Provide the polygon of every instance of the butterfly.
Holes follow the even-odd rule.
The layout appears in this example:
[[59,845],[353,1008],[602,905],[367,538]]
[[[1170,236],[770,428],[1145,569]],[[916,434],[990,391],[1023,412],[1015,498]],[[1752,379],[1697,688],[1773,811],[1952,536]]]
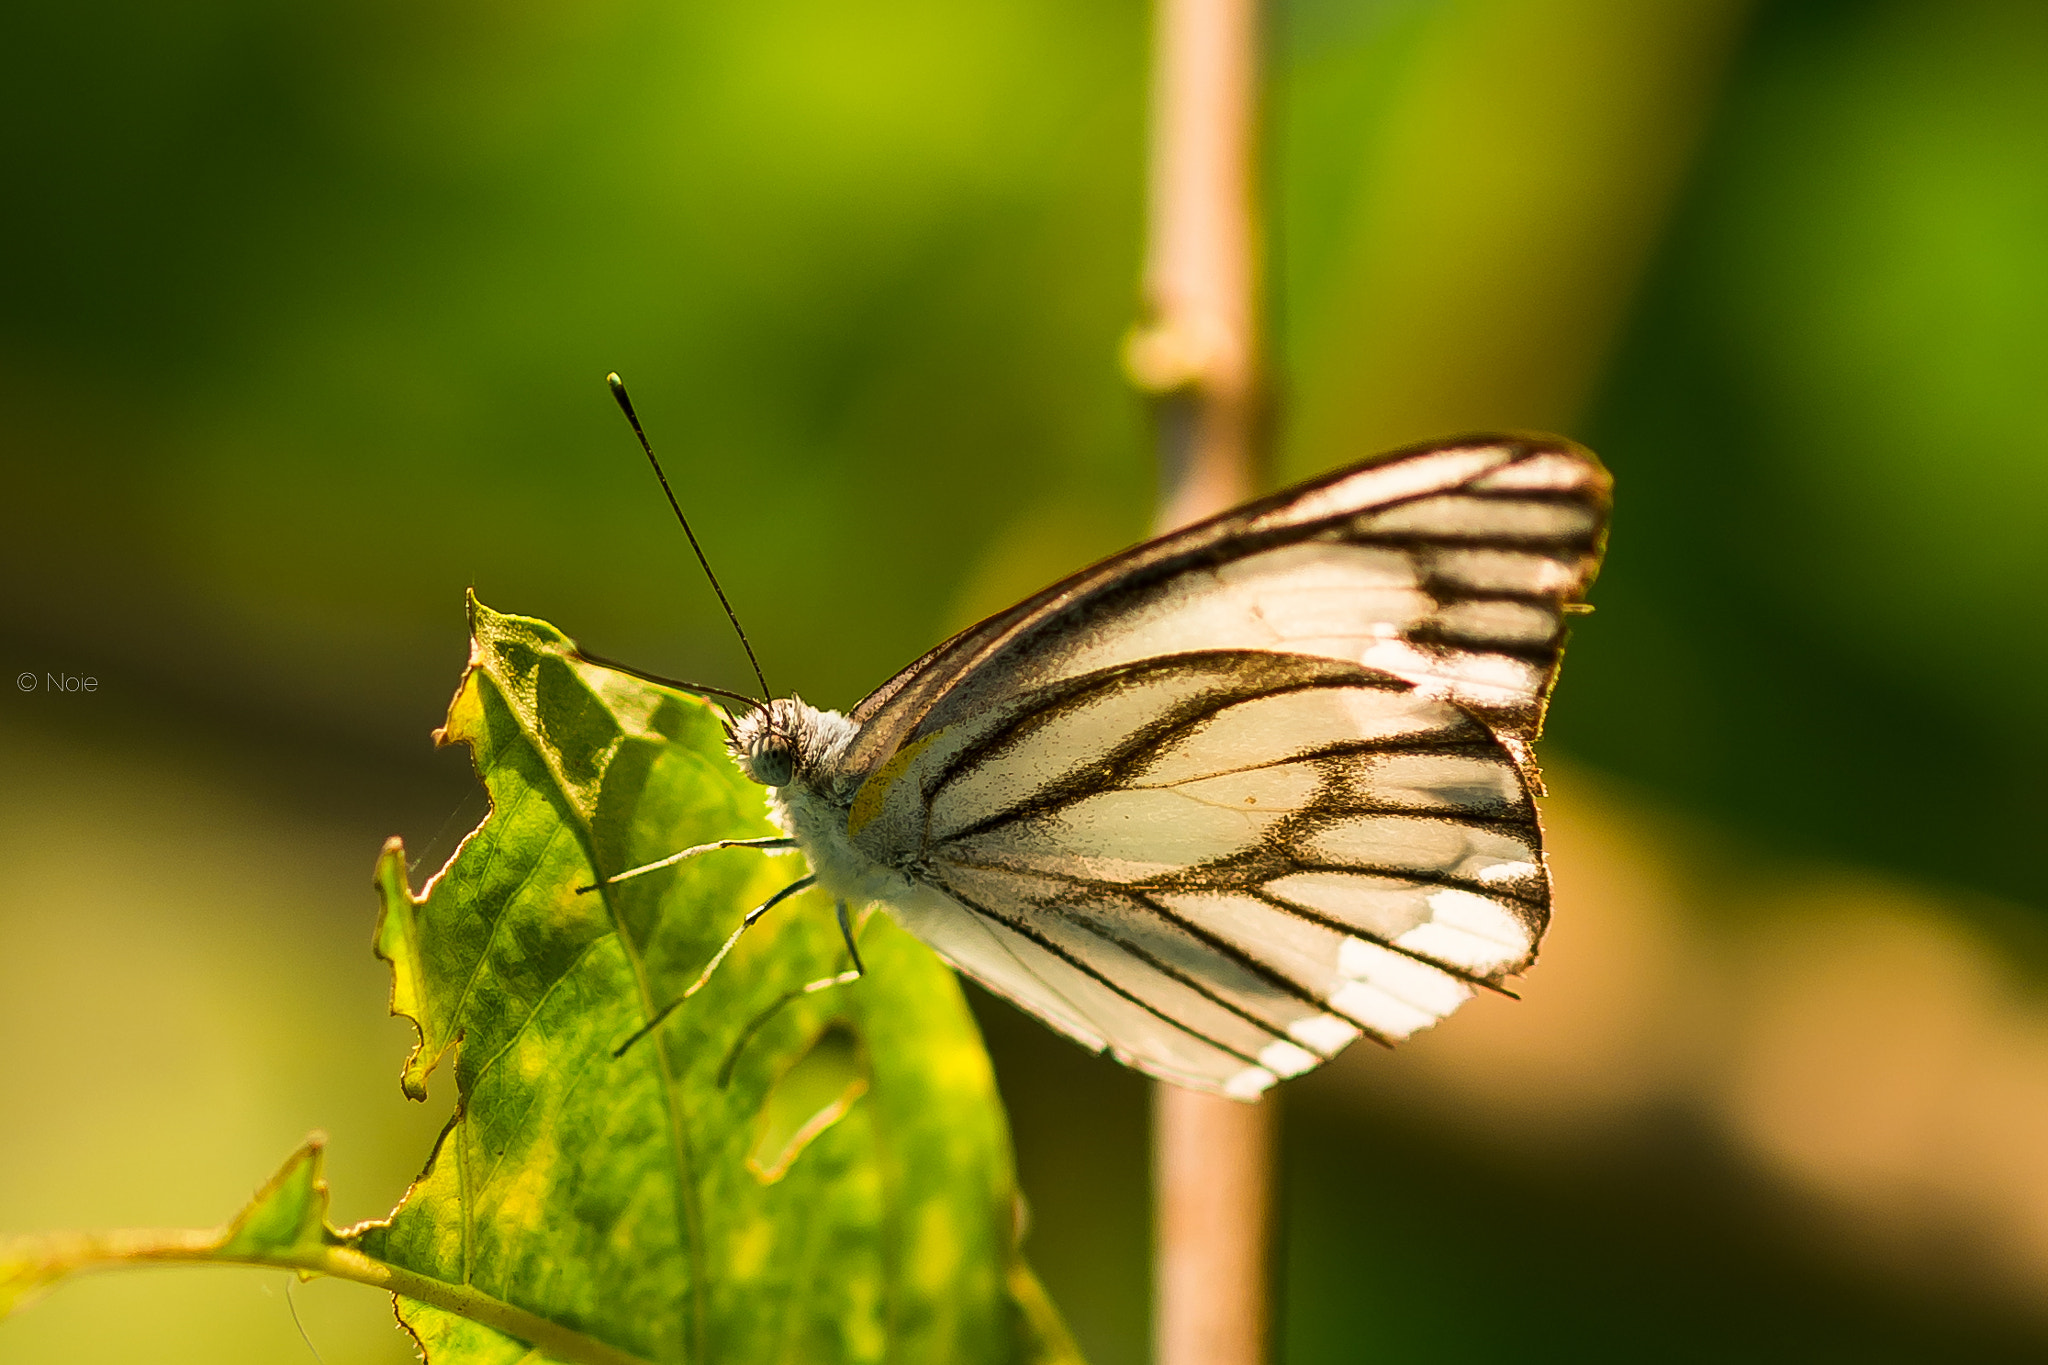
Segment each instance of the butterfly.
[[854,969],[806,989],[846,983],[862,974],[847,907],[874,902],[960,971],[1077,1042],[1154,1077],[1244,1100],[1322,1063],[1362,1036],[1397,1043],[1531,964],[1549,917],[1550,887],[1534,800],[1542,789],[1533,757],[1573,607],[1581,604],[1604,550],[1612,480],[1590,451],[1557,437],[1482,435],[1402,449],[1281,491],[1113,556],[938,644],[844,715],[787,697],[756,704],[727,729],[734,760],[766,793],[782,838],[713,844],[801,850],[811,873],[748,915],[742,930],[784,897],[814,885],[833,896]]

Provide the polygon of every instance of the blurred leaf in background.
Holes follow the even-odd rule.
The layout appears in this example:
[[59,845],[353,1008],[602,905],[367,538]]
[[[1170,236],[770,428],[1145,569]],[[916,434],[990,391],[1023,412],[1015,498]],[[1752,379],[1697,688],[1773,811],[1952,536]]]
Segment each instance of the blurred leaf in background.
[[[461,589],[557,620],[594,648],[657,670],[737,683],[744,670],[601,389],[623,371],[670,464],[713,469],[726,491],[694,515],[778,688],[843,705],[965,620],[1143,532],[1150,485],[1142,415],[1114,369],[1138,274],[1147,13],[1140,3],[535,9],[146,7],[110,1],[0,16],[0,150],[16,210],[0,219],[0,448],[11,524],[0,542],[0,672],[97,671],[93,697],[6,693],[0,716],[0,1006],[11,1039],[0,1083],[38,1106],[0,1127],[0,1225],[208,1221],[309,1127],[334,1128],[335,1185],[397,1197],[419,1135],[344,1131],[336,1112],[425,1120],[386,1098],[399,1037],[316,1022],[382,1011],[356,869],[394,819],[423,848],[467,782],[412,758],[457,662]],[[2032,1],[1277,0],[1269,52],[1269,287],[1280,368],[1278,478],[1460,427],[1550,425],[1598,448],[1620,480],[1613,551],[1553,710],[1558,926],[1524,998],[1288,1090],[1290,1361],[1351,1360],[1380,1339],[1412,1358],[1642,1358],[1642,1343],[1805,1359],[1833,1339],[1870,1358],[2039,1356],[2048,1328],[2048,1192],[2024,1154],[2048,1141],[2032,845],[2041,822],[2041,385],[2048,38]],[[1144,1089],[994,1005],[982,1012],[1011,1111],[1039,1268],[1095,1361],[1142,1360],[1146,1330]],[[249,1359],[296,1337],[277,1297],[134,1280],[57,1297],[8,1327],[24,1360]],[[122,1123],[182,1136],[124,1198],[95,1180]],[[209,965],[220,938],[269,964],[254,990]],[[305,1295],[316,1341],[373,1338]],[[316,1049],[323,1091],[278,1038]]]
[[[287,680],[312,691],[323,722],[391,745],[391,717],[419,714],[446,674],[452,605],[465,585],[567,621],[606,652],[693,676],[730,673],[736,661],[603,393],[604,373],[622,370],[671,460],[722,476],[705,531],[770,657],[821,701],[849,702],[924,645],[962,563],[1011,515],[1064,499],[1109,499],[1090,550],[1143,528],[1137,409],[1108,360],[1126,316],[1137,249],[1144,17],[1138,5],[913,3],[852,13],[809,2],[731,10],[629,3],[589,10],[218,5],[156,13],[113,1],[81,12],[9,14],[4,76],[9,176],[25,205],[0,231],[9,255],[36,263],[9,292],[4,318],[10,491],[20,503],[73,510],[22,524],[4,547],[10,626],[94,647],[135,673],[250,706]],[[861,628],[846,627],[826,568],[860,563]]]
[[1688,194],[1589,427],[1629,489],[1641,532],[1615,536],[1622,566],[1601,631],[1586,631],[1556,735],[1564,747],[1777,842],[2044,905],[2026,849],[2048,821],[2048,731],[2039,708],[2048,653],[2048,328],[2048,11],[1995,0],[1936,5],[1891,4],[1777,4],[1761,10]]

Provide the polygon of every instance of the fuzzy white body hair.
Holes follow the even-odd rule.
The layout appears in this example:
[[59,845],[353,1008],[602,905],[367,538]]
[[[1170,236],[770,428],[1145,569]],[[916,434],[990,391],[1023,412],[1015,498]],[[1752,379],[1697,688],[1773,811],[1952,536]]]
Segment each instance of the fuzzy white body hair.
[[747,775],[759,781],[751,756],[765,740],[778,740],[792,749],[793,769],[787,783],[767,786],[770,819],[797,842],[821,890],[852,904],[875,902],[900,905],[915,898],[913,886],[903,874],[855,849],[848,833],[851,804],[859,783],[844,775],[841,760],[859,728],[841,713],[816,709],[796,698],[778,699],[738,723],[732,749]]

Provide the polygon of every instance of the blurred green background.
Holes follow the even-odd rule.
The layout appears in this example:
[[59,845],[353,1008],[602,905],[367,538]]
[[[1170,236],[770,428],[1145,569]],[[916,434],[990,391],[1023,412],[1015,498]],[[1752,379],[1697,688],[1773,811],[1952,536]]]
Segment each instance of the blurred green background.
[[[92,0],[0,12],[0,676],[92,675],[92,694],[0,686],[0,1229],[219,1220],[314,1126],[329,1129],[338,1215],[374,1216],[399,1196],[446,1111],[398,1097],[406,1041],[369,950],[371,860],[392,832],[433,868],[481,812],[462,758],[427,747],[463,659],[463,589],[653,670],[744,686],[744,665],[602,386],[622,371],[777,688],[843,707],[951,629],[1143,534],[1153,493],[1148,418],[1116,370],[1141,252],[1148,9],[1130,0],[496,6]],[[1497,425],[1563,430],[1600,450],[1620,482],[1613,550],[1552,714],[1558,930],[1520,1005],[1485,1000],[1401,1054],[1356,1055],[1285,1091],[1281,1361],[2037,1359],[2048,1349],[2048,907],[2038,881],[2048,797],[2048,9],[2026,0],[1279,0],[1271,10],[1265,138],[1277,483],[1404,441]],[[1146,1087],[983,999],[1034,1214],[1033,1257],[1097,1365],[1146,1358]],[[70,1285],[0,1329],[0,1362],[304,1360],[282,1276],[164,1271]],[[319,1282],[292,1292],[327,1361],[410,1359],[377,1295]]]

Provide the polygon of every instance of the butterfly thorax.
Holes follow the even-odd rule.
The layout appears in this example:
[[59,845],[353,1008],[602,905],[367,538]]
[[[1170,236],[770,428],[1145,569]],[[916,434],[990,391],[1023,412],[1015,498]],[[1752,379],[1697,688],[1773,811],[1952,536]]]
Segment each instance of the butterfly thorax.
[[902,874],[856,849],[848,835],[849,813],[861,776],[848,771],[843,759],[859,728],[841,713],[816,709],[796,698],[774,700],[735,721],[728,748],[747,777],[767,787],[771,819],[796,840],[820,886],[834,897],[852,902],[899,900],[909,888]]

